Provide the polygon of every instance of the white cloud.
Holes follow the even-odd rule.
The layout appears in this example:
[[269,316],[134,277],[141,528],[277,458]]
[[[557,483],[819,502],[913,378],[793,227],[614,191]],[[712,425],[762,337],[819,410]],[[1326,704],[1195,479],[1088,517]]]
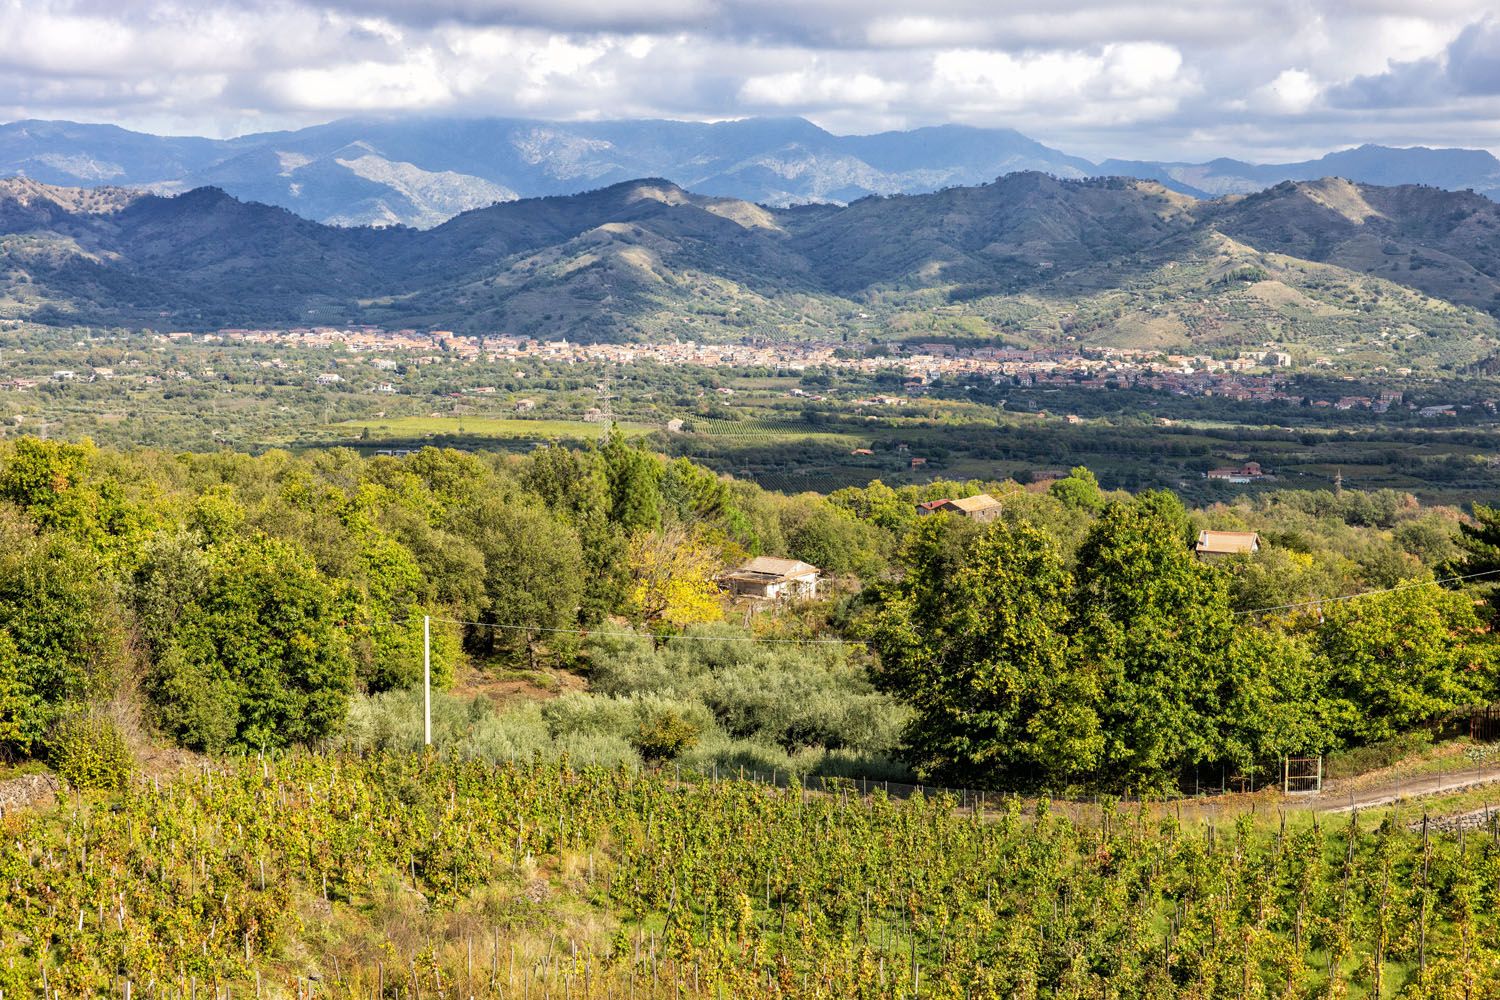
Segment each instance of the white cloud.
[[1262,0],[1203,0],[1166,4],[1144,0],[679,0],[427,0],[0,0],[0,96],[0,118],[62,117],[222,135],[246,128],[291,127],[350,113],[423,111],[565,118],[647,116],[714,119],[760,113],[808,114],[827,126],[856,131],[947,122],[1010,126],[1085,155],[1185,156],[1200,151],[1254,157],[1262,151],[1364,142],[1500,144],[1500,26],[1486,18],[1489,0]]
[[1310,73],[1302,69],[1285,69],[1276,78],[1255,91],[1251,104],[1261,109],[1284,114],[1302,114],[1311,108],[1318,100],[1322,92],[1322,87]]
[[267,78],[264,87],[266,94],[283,106],[306,110],[346,111],[353,110],[409,110],[439,106],[451,100],[453,92],[429,53],[424,53],[419,57],[400,64],[365,62],[277,72]]
[[902,95],[906,89],[904,85],[886,81],[868,73],[842,74],[800,70],[752,77],[746,80],[740,89],[740,98],[749,105],[783,108],[836,106],[852,104],[880,108]]
[[1182,57],[1173,47],[1152,43],[1108,44],[1097,52],[1061,51],[1014,54],[998,51],[964,49],[941,52],[934,57],[930,92],[934,102],[947,100],[990,122],[998,116],[1018,113],[1060,115],[1078,121],[1122,123],[1169,113],[1183,96],[1196,90],[1196,84],[1182,73]]
[[1183,62],[1180,52],[1171,46],[1155,43],[1125,43],[1105,46],[1101,74],[1115,94],[1131,97],[1152,94],[1174,86]]
[[868,25],[865,35],[870,45],[878,47],[921,48],[936,46],[955,46],[972,43],[976,38],[988,35],[983,23],[968,19],[942,18],[923,15],[899,15],[878,17]]

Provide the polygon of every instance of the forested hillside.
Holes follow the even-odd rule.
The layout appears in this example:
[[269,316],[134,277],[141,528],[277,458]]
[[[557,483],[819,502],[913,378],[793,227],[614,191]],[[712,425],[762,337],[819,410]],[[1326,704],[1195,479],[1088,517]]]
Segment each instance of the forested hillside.
[[[652,454],[613,434],[597,448],[546,447],[520,458],[427,449],[405,458],[362,459],[351,452],[178,455],[19,439],[0,455],[1,736],[6,755],[65,761],[104,729],[215,754],[331,744],[364,750],[408,745],[415,731],[423,617],[434,619],[433,666],[440,687],[472,692],[491,679],[562,668],[588,681],[549,701],[495,704],[456,693],[436,705],[440,746],[496,760],[563,754],[608,764],[671,760],[694,766],[937,780],[984,788],[1170,791],[1198,768],[1253,772],[1286,756],[1378,744],[1425,731],[1500,694],[1487,605],[1430,583],[1435,573],[1492,570],[1490,514],[1476,526],[1399,494],[1282,492],[1190,513],[1168,493],[1105,494],[1084,469],[1039,490],[1005,482],[862,488],[787,497]],[[757,553],[803,560],[824,572],[821,598],[757,613],[720,595],[718,575]],[[987,528],[953,515],[918,517],[916,502],[987,491],[1001,497],[1006,516]],[[1204,564],[1191,551],[1202,527],[1258,530],[1263,551]]]

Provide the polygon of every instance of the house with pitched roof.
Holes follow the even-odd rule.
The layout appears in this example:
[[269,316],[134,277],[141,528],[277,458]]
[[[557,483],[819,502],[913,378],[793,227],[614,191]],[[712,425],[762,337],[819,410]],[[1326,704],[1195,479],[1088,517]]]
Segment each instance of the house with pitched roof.
[[754,558],[719,577],[720,583],[732,596],[763,600],[774,600],[788,598],[810,598],[815,596],[820,578],[820,569],[799,560],[762,556]]
[[1235,554],[1254,554],[1260,547],[1258,532],[1247,532],[1204,530],[1199,533],[1195,547],[1195,555],[1202,561]]

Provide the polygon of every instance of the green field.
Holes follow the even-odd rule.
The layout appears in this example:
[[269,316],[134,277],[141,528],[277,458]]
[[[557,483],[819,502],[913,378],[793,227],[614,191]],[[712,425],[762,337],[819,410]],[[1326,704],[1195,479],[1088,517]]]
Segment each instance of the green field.
[[[369,430],[369,441],[406,441],[443,438],[531,440],[600,440],[610,425],[605,423],[568,420],[507,418],[486,416],[407,416],[401,417],[343,421],[331,426],[334,431],[347,430],[352,438],[360,438],[364,431]],[[656,428],[640,423],[621,422],[616,424],[627,437],[640,436]]]

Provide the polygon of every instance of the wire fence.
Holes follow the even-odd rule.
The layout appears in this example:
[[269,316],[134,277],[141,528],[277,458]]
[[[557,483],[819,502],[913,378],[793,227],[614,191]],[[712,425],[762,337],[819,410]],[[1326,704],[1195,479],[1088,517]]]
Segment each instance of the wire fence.
[[743,767],[719,769],[716,765],[707,770],[673,765],[674,777],[681,782],[714,782],[731,779],[767,784],[777,788],[811,793],[869,798],[877,795],[899,800],[916,797],[949,799],[960,810],[980,811],[1005,799],[1005,794],[970,788],[904,782],[865,777],[805,774],[774,770],[768,771]]
[[737,780],[754,782],[805,793],[869,799],[878,796],[900,801],[918,797],[947,800],[954,809],[975,814],[1006,808],[1009,802],[1046,797],[1051,809],[1065,811],[1074,808],[1092,810],[1109,804],[1119,807],[1156,806],[1211,802],[1230,795],[1272,793],[1292,803],[1325,790],[1321,757],[1280,759],[1261,768],[1248,768],[1244,773],[1228,768],[1213,768],[1212,783],[1205,779],[1195,787],[1185,775],[1179,787],[1142,795],[1129,791],[1119,794],[1096,793],[1077,786],[1055,789],[1032,789],[1026,793],[896,781],[868,777],[808,774],[740,767],[703,769],[668,765],[676,781],[690,783]]

